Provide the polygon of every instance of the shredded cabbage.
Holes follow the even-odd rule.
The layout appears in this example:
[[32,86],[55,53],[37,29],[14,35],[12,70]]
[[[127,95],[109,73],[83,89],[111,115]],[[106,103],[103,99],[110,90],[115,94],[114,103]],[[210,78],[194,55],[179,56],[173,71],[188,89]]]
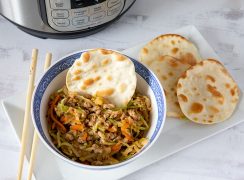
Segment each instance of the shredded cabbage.
[[49,104],[50,106],[57,100],[54,107],[48,109],[54,114],[51,118],[50,112],[47,115],[49,126],[49,134],[56,147],[72,160],[93,165],[105,165],[119,163],[119,162],[130,158],[137,153],[148,143],[148,139],[143,137],[150,126],[149,116],[150,118],[150,100],[146,97],[136,93],[126,107],[115,107],[105,99],[100,97],[93,97],[87,98],[81,95],[68,92],[66,87],[51,95]]

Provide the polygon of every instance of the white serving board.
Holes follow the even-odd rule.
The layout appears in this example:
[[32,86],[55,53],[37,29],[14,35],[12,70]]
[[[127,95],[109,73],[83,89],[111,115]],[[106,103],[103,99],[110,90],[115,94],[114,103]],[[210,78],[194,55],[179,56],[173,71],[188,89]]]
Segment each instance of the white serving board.
[[[242,98],[233,116],[228,120],[219,124],[206,126],[195,124],[189,121],[170,118],[167,118],[162,133],[152,148],[147,152],[136,160],[126,166],[111,170],[98,171],[82,169],[72,165],[54,156],[44,145],[41,141],[39,141],[36,159],[36,163],[34,169],[36,179],[41,180],[45,179],[49,180],[76,180],[80,179],[91,180],[99,179],[106,176],[106,180],[121,178],[160,160],[164,158],[212,136],[244,121],[244,102]],[[3,100],[2,103],[9,120],[13,127],[19,140],[21,136],[25,103],[25,94],[21,94]],[[215,58],[219,59],[216,54],[199,32],[194,26],[188,26],[170,33],[176,33],[187,37],[197,45],[203,58]],[[122,52],[136,59],[138,57],[138,53],[143,44],[133,47]],[[27,154],[29,154],[30,150],[33,132],[33,125],[30,123],[31,131],[30,129],[27,150]]]

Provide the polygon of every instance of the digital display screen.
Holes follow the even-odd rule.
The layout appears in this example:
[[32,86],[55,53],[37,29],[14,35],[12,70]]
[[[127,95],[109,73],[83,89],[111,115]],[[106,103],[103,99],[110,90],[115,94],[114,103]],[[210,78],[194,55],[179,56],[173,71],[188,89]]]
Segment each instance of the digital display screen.
[[101,3],[107,0],[71,0],[71,8],[73,9],[77,8],[81,8],[85,7],[90,6]]

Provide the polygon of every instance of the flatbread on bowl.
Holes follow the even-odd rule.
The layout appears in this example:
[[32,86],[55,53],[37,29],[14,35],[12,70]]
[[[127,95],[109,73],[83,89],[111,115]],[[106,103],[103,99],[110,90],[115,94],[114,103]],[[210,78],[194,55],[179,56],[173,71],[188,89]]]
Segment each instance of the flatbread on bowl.
[[109,50],[103,49],[93,49],[95,50],[88,51],[82,54],[80,58],[75,61],[73,66],[69,70],[66,77],[66,84],[69,91],[73,92],[77,92],[85,94],[89,94],[95,96],[100,96],[106,98],[113,103],[118,106],[126,106],[134,94],[136,87],[137,79],[134,65],[131,60],[127,57],[117,52]]

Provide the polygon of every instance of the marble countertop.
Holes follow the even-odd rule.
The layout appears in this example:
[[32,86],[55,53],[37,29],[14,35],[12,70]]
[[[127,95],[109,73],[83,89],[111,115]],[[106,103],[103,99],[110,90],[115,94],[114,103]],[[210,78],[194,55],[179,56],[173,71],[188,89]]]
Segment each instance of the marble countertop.
[[[240,88],[244,90],[244,55],[243,51],[244,43],[244,1],[240,0],[207,0],[203,1],[197,0],[138,0],[128,13],[115,23],[103,31],[91,36],[79,39],[69,40],[40,39],[29,35],[21,31],[8,21],[1,17],[0,18],[0,99],[26,91],[31,50],[35,47],[39,49],[40,57],[38,64],[37,79],[41,75],[44,62],[44,57],[46,52],[51,51],[55,60],[67,54],[77,50],[97,47],[101,47],[122,50],[154,37],[165,32],[169,32],[186,25],[195,25],[221,58],[224,63],[229,68],[239,84]],[[189,180],[193,179],[212,180],[217,180],[231,179],[240,180],[244,179],[244,125],[243,123],[215,136],[169,157],[130,175],[124,179],[134,180],[149,179],[174,179]],[[17,168],[17,164],[20,147],[13,130],[0,107],[0,170],[0,180],[11,180],[16,178]]]

